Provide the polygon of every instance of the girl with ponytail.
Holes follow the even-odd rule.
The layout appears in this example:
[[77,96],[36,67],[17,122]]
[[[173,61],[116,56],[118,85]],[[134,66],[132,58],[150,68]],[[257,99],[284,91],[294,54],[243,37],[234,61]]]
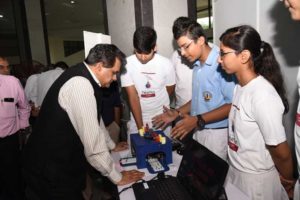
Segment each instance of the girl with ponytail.
[[266,200],[264,199],[281,200],[288,199],[287,193],[282,186],[280,180],[280,175],[286,180],[293,180],[293,170],[291,153],[288,144],[286,140],[286,136],[282,121],[283,114],[287,113],[289,108],[286,96],[283,79],[278,62],[276,60],[272,48],[268,43],[261,40],[260,36],[256,30],[250,26],[245,25],[227,29],[220,37],[220,53],[219,62],[227,73],[236,75],[239,83],[235,89],[231,110],[229,116],[228,152],[230,167],[227,177],[227,181],[237,186],[249,196],[252,200]]

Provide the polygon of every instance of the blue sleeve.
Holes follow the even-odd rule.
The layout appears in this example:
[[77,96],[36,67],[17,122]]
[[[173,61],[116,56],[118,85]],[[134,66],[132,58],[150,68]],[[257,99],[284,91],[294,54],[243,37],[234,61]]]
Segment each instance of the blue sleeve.
[[220,76],[221,80],[220,79],[221,89],[222,93],[224,97],[224,101],[227,103],[232,103],[232,99],[235,86],[237,82],[237,80],[234,74],[228,74],[222,69],[218,69],[221,70]]

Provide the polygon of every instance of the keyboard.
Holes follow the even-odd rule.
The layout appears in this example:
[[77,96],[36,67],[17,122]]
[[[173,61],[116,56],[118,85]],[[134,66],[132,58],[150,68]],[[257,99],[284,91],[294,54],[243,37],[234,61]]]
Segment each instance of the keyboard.
[[150,188],[156,188],[154,189],[158,198],[158,200],[185,200],[184,192],[183,194],[181,191],[181,187],[177,179],[169,178],[163,178],[165,179],[160,179],[154,180],[149,183],[148,184]]
[[[189,198],[189,194],[183,189],[178,180],[174,177],[168,177],[166,178],[161,178],[152,180],[145,183],[139,183],[139,185],[133,186],[134,192],[137,200],[144,199],[166,200],[187,200],[192,198]],[[145,184],[147,184],[147,188],[149,189],[145,189]],[[143,198],[139,198],[140,196],[142,197],[143,195]]]

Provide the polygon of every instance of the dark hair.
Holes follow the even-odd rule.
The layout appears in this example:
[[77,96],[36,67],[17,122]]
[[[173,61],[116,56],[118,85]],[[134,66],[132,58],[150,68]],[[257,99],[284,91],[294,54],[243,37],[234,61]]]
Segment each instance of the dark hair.
[[54,66],[54,68],[57,68],[58,67],[64,70],[68,69],[69,67],[65,62],[61,61],[57,62]]
[[8,59],[6,57],[0,56],[0,59],[4,60],[2,61],[7,61],[8,63]]
[[176,40],[183,36],[186,36],[190,38],[195,41],[202,36],[203,37],[205,38],[205,43],[208,44],[207,42],[207,38],[201,25],[195,21],[187,17],[179,17],[174,21],[172,29],[174,38]]
[[149,54],[155,48],[157,37],[155,30],[150,27],[144,26],[137,28],[135,32],[134,31],[133,41],[133,45],[137,53],[142,53]]
[[284,86],[284,82],[280,67],[276,59],[271,46],[266,42],[262,41],[259,34],[253,27],[247,25],[243,25],[227,29],[220,37],[220,41],[226,46],[234,50],[238,53],[242,52],[243,50],[247,50],[251,52],[251,58],[254,64],[254,69],[256,73],[261,75],[269,81],[274,87],[281,98],[285,108],[285,113],[287,113],[289,109],[288,101],[286,95],[286,91]]
[[91,65],[93,65],[97,63],[102,62],[104,67],[107,68],[112,68],[116,61],[116,57],[117,58],[120,60],[121,64],[121,73],[125,73],[126,58],[125,54],[114,45],[112,44],[97,44],[90,50],[88,55],[84,61],[88,64]]

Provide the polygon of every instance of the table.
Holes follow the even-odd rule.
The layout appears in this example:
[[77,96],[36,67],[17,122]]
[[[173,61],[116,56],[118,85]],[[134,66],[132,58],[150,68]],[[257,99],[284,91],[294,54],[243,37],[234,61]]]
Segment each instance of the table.
[[[237,188],[237,187],[230,183],[228,183],[224,186],[227,196],[228,200],[242,200],[240,199],[246,200],[250,200],[250,198]],[[129,150],[124,150],[126,151],[116,152],[112,152],[112,156],[116,164],[116,166],[119,171],[137,169],[135,165],[133,166],[122,167],[119,163],[120,158],[129,157],[130,157],[131,154]],[[164,174],[175,176],[177,175],[178,168],[180,164],[182,157],[182,156],[173,151],[172,155],[173,157],[173,163],[169,165],[168,165],[170,169]],[[135,198],[134,193],[132,188],[130,188],[125,191],[123,191],[120,195],[120,200],[135,200]],[[144,169],[138,169],[140,171],[144,172],[145,174],[144,180],[149,180],[156,176],[156,174],[150,174],[146,168]],[[130,186],[130,184],[122,186],[118,186],[118,190],[119,192],[123,189]]]

